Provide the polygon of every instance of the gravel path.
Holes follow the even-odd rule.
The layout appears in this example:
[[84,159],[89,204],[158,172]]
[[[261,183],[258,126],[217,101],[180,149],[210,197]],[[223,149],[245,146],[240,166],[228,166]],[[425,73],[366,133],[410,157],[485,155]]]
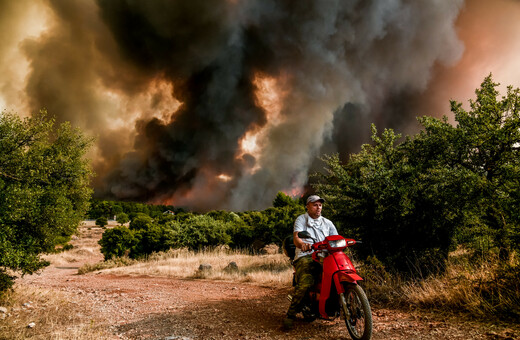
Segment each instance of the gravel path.
[[[77,269],[81,263],[68,267],[51,266],[38,275],[26,276],[21,283],[64,292],[73,301],[87,306],[91,314],[84,317],[100,320],[110,329],[115,339],[350,339],[345,326],[340,320],[332,321],[318,320],[308,324],[298,319],[293,330],[285,333],[280,327],[289,303],[286,297],[291,287],[283,288],[263,287],[256,284],[202,280],[191,280],[141,276],[118,276],[100,273],[77,275]],[[520,339],[519,332],[493,326],[461,321],[447,320],[393,310],[375,308],[373,312],[374,330],[373,339]],[[100,261],[101,254],[92,261]]]

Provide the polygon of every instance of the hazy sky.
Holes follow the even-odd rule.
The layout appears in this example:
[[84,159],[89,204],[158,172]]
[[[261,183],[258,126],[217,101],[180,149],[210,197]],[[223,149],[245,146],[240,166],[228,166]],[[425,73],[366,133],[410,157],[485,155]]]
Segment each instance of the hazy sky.
[[216,209],[262,209],[270,204],[278,191],[301,195],[309,172],[320,165],[316,158],[323,153],[339,152],[343,158],[369,140],[370,123],[375,123],[380,130],[390,127],[404,133],[417,132],[416,116],[449,114],[449,99],[466,103],[488,73],[500,84],[520,87],[520,1],[516,0],[420,0],[325,1],[241,0],[142,1],[128,0],[14,0],[0,2],[0,108],[25,116],[45,108],[60,121],[70,121],[98,139],[91,155],[97,176],[93,181],[97,197],[173,204],[201,210]]

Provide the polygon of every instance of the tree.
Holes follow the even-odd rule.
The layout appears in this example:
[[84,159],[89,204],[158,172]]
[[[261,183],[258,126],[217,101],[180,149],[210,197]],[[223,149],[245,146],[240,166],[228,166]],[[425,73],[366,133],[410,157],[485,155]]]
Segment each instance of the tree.
[[273,201],[273,207],[278,208],[289,206],[296,206],[299,204],[297,200],[295,200],[289,196],[282,192],[278,192],[274,200]]
[[193,216],[180,223],[173,221],[168,222],[166,226],[172,229],[172,244],[176,247],[187,247],[191,249],[197,249],[209,246],[226,245],[231,243],[231,237],[228,233],[229,230],[233,228],[233,223],[216,220],[209,216],[203,215],[196,215],[198,216]]
[[376,255],[387,267],[403,271],[422,270],[441,268],[451,248],[459,241],[470,247],[484,239],[488,245],[486,252],[496,248],[504,259],[514,249],[518,250],[520,215],[518,211],[520,204],[520,97],[519,90],[509,87],[506,96],[498,99],[497,85],[487,76],[476,93],[476,101],[470,100],[470,111],[464,110],[461,103],[451,102],[457,126],[450,125],[446,117],[441,120],[431,117],[425,117],[418,119],[425,129],[418,134],[399,143],[400,136],[387,129],[379,136],[373,125],[372,144],[363,145],[360,153],[351,156],[347,164],[342,164],[337,155],[324,157],[328,170],[320,175],[316,188],[327,200],[329,209],[341,232],[363,238],[364,246],[359,248],[362,256]]
[[132,248],[135,247],[138,242],[135,236],[135,232],[123,226],[117,226],[114,228],[105,230],[99,242],[101,248],[100,252],[104,255],[104,259],[107,260],[111,259],[114,257],[120,257],[129,254]]
[[108,224],[108,220],[105,216],[101,216],[96,219],[95,223],[102,228],[103,228]]
[[12,283],[13,276],[7,274],[7,270],[23,274],[33,273],[49,263],[40,258],[41,253],[53,251],[56,245],[67,242],[76,230],[87,209],[91,191],[88,187],[91,173],[88,161],[84,157],[92,141],[66,122],[55,128],[54,120],[47,116],[47,112],[43,111],[30,118],[22,119],[13,114],[5,112],[0,113],[0,283],[0,291],[8,288]]
[[520,204],[520,89],[514,89],[509,85],[506,95],[498,99],[499,94],[496,88],[499,84],[493,82],[490,74],[482,84],[480,89],[476,90],[476,101],[470,100],[470,111],[464,110],[461,104],[456,102],[451,102],[452,110],[458,123],[458,127],[462,149],[461,158],[463,162],[463,166],[473,172],[478,180],[474,182],[473,190],[474,204],[478,209],[473,211],[474,220],[466,225],[480,229],[485,228],[493,242],[493,246],[499,249],[499,255],[503,258],[507,258],[513,249],[520,250],[520,215],[518,211]]
[[129,222],[129,218],[127,214],[122,212],[118,214],[117,217],[116,221],[121,225],[123,225],[128,222]]
[[145,214],[142,213],[138,213],[132,220],[130,223],[129,227],[131,230],[135,230],[148,229],[151,224],[153,223],[153,219],[149,216]]

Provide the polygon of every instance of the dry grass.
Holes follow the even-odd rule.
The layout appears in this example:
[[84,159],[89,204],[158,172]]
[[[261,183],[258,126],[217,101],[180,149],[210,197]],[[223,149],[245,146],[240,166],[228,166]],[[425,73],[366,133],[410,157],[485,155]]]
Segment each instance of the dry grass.
[[520,287],[518,283],[518,264],[513,256],[507,264],[495,257],[472,261],[462,250],[452,254],[445,272],[441,275],[405,285],[401,288],[409,302],[422,307],[468,312],[474,316],[484,318],[490,315],[516,318],[520,317]]
[[[105,273],[124,275],[146,275],[182,278],[201,278],[217,280],[226,280],[244,282],[253,282],[261,284],[278,285],[289,285],[292,279],[292,268],[286,256],[282,254],[264,255],[250,255],[242,251],[232,251],[224,249],[217,249],[195,252],[184,249],[177,249],[162,253],[154,254],[144,261],[135,262],[129,261],[129,265],[123,266],[122,260],[113,260],[91,266],[85,266],[79,270],[83,272],[101,270]],[[230,262],[235,262],[239,270],[226,269]],[[198,270],[201,264],[211,265],[211,270]],[[115,268],[106,269],[102,268],[113,264]]]
[[459,249],[451,254],[444,272],[441,274],[423,279],[405,280],[397,275],[391,275],[383,271],[369,271],[366,284],[371,301],[388,306],[401,306],[431,310],[446,314],[466,314],[482,319],[518,319],[520,315],[520,285],[518,279],[520,272],[517,260],[513,256],[507,264],[495,257],[491,257],[476,259],[469,252]]
[[104,231],[102,228],[90,225],[84,225],[78,228],[78,233],[72,237],[70,244],[74,247],[69,250],[53,254],[47,254],[41,257],[48,261],[53,265],[58,267],[62,266],[81,265],[85,263],[99,262],[103,257],[101,253],[99,244],[97,243]]
[[[59,291],[38,289],[27,285],[16,284],[13,290],[6,293],[0,297],[0,306],[7,308],[7,314],[0,314],[0,339],[77,339],[88,340],[109,338],[110,334],[100,323],[89,316],[89,311],[85,304],[75,301],[75,297]],[[104,229],[91,225],[81,226],[78,231],[78,235],[74,236],[71,243],[74,247],[70,250],[54,254],[49,254],[42,256],[56,267],[78,267],[85,263],[92,263],[100,261],[102,257],[97,243]],[[36,325],[32,328],[27,327],[31,323]]]
[[[0,323],[0,339],[53,339],[57,340],[66,339],[80,339],[84,340],[105,339],[110,337],[110,333],[98,321],[88,317],[88,311],[85,306],[71,299],[72,297],[60,292],[38,289],[28,286],[15,285],[14,291],[5,294],[0,301],[1,306],[8,308],[4,318]],[[34,323],[34,327],[29,327],[30,323]]]

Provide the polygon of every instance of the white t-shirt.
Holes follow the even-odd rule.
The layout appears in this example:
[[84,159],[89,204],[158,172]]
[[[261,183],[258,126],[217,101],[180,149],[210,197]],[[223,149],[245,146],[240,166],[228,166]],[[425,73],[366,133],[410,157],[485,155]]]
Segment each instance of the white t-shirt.
[[[316,219],[314,219],[308,215],[308,212],[297,217],[294,224],[294,232],[307,231],[311,235],[314,240],[310,239],[301,239],[306,243],[312,244],[314,242],[319,242],[325,240],[325,237],[332,235],[338,235],[337,229],[331,221],[321,216]],[[299,259],[300,257],[312,254],[313,251],[311,250],[304,252],[299,248],[296,248],[295,255],[295,260]]]

